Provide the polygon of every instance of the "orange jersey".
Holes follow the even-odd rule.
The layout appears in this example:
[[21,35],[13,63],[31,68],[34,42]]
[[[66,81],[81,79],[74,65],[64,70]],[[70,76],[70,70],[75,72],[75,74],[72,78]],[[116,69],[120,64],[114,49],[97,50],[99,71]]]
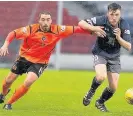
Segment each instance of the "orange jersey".
[[68,36],[74,33],[80,33],[84,32],[83,30],[79,31],[76,30],[80,27],[76,26],[67,26],[55,25],[51,25],[51,28],[49,32],[45,32],[41,31],[40,26],[39,24],[34,24],[32,25],[31,25],[14,30],[15,34],[15,38],[18,39],[23,39],[23,41],[20,48],[19,53],[20,56],[25,58],[29,61],[35,63],[39,63],[44,64],[48,63],[50,57],[52,52],[53,51],[58,40],[60,40],[60,39]]

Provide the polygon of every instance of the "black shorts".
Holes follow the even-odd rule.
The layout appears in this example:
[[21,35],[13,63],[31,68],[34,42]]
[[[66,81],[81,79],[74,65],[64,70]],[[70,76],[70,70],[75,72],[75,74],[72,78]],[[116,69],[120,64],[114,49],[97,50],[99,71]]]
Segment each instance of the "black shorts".
[[21,57],[15,61],[11,69],[11,73],[12,72],[16,74],[21,75],[24,73],[33,72],[39,77],[40,77],[40,76],[43,72],[45,68],[46,70],[47,64],[45,64],[33,63],[29,61],[22,57]]

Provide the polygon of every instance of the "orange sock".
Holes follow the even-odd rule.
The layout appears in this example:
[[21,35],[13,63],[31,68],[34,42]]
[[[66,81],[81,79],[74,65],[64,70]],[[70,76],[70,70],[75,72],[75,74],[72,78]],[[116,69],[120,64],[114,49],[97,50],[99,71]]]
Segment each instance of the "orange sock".
[[24,85],[22,85],[17,89],[16,90],[12,97],[8,100],[7,104],[11,104],[15,102],[24,95],[26,94],[29,89],[30,88],[28,88]]
[[2,94],[5,95],[7,94],[9,87],[10,89],[11,83],[7,83],[5,79],[4,78],[2,85]]

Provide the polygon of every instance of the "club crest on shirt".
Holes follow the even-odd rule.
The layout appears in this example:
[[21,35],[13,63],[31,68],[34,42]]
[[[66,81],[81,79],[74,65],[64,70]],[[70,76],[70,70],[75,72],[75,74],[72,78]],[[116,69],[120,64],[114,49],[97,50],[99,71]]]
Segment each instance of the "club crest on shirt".
[[44,41],[47,39],[43,36],[42,38],[42,42],[41,45],[44,46],[45,45]]
[[43,42],[45,40],[47,39],[44,37],[42,37]]

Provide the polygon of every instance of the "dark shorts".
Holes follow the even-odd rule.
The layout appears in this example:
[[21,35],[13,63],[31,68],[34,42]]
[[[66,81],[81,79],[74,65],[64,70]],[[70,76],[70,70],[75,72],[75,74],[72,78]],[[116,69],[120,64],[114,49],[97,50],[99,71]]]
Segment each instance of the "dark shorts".
[[19,57],[14,63],[11,69],[11,72],[16,73],[14,74],[22,75],[23,73],[34,72],[39,78],[42,73],[43,73],[44,69],[46,69],[47,65],[48,64],[31,63],[33,62],[28,61],[24,58],[23,57]]
[[107,67],[107,71],[114,73],[118,73],[119,74],[121,70],[120,57],[112,58],[108,59],[110,58],[106,58],[102,56],[96,55],[94,55],[93,59],[94,57],[94,66],[98,65],[99,64],[105,64]]

